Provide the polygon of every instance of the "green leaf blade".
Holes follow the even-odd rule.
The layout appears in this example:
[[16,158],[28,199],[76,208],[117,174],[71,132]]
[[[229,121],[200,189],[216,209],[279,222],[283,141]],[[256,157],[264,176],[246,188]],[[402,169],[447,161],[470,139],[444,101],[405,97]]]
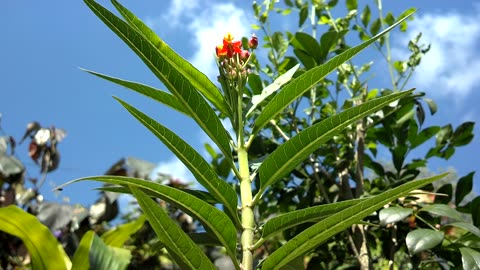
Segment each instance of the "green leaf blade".
[[443,241],[444,237],[444,233],[440,231],[436,231],[431,229],[418,229],[408,233],[406,237],[406,244],[411,255],[430,249],[438,245]]
[[408,17],[408,16],[386,29],[374,37],[355,47],[351,48],[331,59],[326,63],[320,66],[310,69],[303,74],[292,81],[279,92],[267,105],[255,121],[252,133],[256,134],[273,118],[277,115],[287,106],[304,93],[310,89],[332,71],[346,61],[347,61],[374,42],[387,33]]
[[477,251],[473,249],[465,247],[463,247],[459,248],[462,256],[462,261],[463,269],[480,269],[480,252]]
[[[166,61],[194,86],[198,91],[222,113],[230,117],[232,116],[231,112],[218,88],[214,84],[206,75],[197,69],[168,46],[166,46],[165,42],[158,37],[153,30],[146,25],[138,18],[116,0],[112,0],[113,4],[123,17],[131,26],[136,28],[139,32],[143,34],[146,39],[152,43],[155,47],[159,48],[160,53],[164,56]],[[212,49],[212,56],[213,54],[213,47]]]
[[132,192],[137,199],[147,218],[147,219],[159,238],[161,242],[165,244],[165,248],[170,252],[174,254],[172,257],[176,259],[176,263],[184,269],[208,269],[215,270],[216,268],[209,259],[197,245],[191,240],[165,212],[164,210],[149,197],[136,187],[131,186],[130,188]]
[[371,198],[367,198],[364,202],[357,204],[330,216],[305,230],[290,240],[270,255],[263,263],[262,270],[279,269],[296,258],[307,253],[334,235],[349,227],[364,218],[384,205],[398,198],[405,196],[410,192],[423,186],[445,177],[447,173],[409,182]]
[[198,182],[208,190],[210,194],[223,204],[230,216],[235,222],[238,221],[237,208],[238,199],[236,193],[231,186],[224,181],[219,179],[212,167],[208,163],[198,152],[173,132],[132,106],[117,98],[118,101],[138,120],[165,144],[183,163],[192,173]]
[[163,83],[172,94],[173,94],[188,113],[219,148],[227,159],[232,159],[232,154],[230,146],[231,138],[225,129],[214,111],[199,92],[195,88],[189,80],[183,76],[181,72],[171,65],[168,59],[162,52],[168,46],[163,42],[155,46],[140,32],[135,28],[131,26],[97,3],[93,0],[84,0],[88,7],[119,37],[136,53],[147,66]]
[[366,116],[376,111],[394,101],[410,94],[413,90],[401,92],[395,93],[368,101],[360,105],[348,109],[338,114],[328,118],[302,131],[280,146],[265,159],[259,168],[259,172],[261,185],[260,190],[260,194],[268,187],[295,168],[298,164],[302,162],[314,151],[320,146],[349,125]]
[[67,266],[70,262],[62,247],[47,227],[42,224],[36,217],[26,212],[15,206],[11,205],[6,207],[0,208],[0,230],[17,237],[22,240],[29,252],[32,262],[32,269],[49,270],[67,270]]
[[134,221],[129,223],[123,224],[104,233],[101,237],[105,244],[114,247],[122,247],[127,240],[143,226],[146,219],[144,215],[142,215]]

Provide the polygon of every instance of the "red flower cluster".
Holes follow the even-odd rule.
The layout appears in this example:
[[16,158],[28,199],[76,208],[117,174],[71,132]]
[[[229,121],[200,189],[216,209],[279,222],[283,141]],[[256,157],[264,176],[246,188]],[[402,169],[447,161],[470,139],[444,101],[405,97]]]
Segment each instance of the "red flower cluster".
[[229,58],[232,58],[234,54],[238,54],[242,53],[241,42],[242,41],[233,41],[234,37],[229,33],[223,37],[223,44],[216,47],[216,53],[217,57],[226,56]]

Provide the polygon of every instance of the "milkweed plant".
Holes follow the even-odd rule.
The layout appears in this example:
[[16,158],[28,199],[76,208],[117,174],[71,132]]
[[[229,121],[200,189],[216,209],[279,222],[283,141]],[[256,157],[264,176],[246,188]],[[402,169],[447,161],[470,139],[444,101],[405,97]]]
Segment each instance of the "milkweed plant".
[[[315,123],[287,140],[253,167],[248,154],[254,140],[285,108],[312,88],[333,71],[407,19],[409,15],[357,46],[349,48],[322,64],[301,73],[297,73],[298,65],[279,76],[259,94],[251,96],[245,93],[250,71],[250,62],[261,47],[255,35],[243,43],[228,32],[216,47],[212,48],[219,69],[218,82],[214,82],[175,52],[145,24],[116,0],[111,1],[123,19],[117,16],[93,0],[84,0],[88,7],[116,34],[131,48],[168,90],[164,91],[142,84],[112,77],[92,71],[87,72],[144,95],[193,119],[223,155],[234,177],[235,185],[223,180],[202,155],[174,132],[133,106],[119,98],[114,97],[124,108],[176,155],[191,172],[204,191],[176,188],[137,178],[114,176],[100,176],[77,179],[72,182],[92,180],[115,185],[110,190],[133,194],[151,226],[175,263],[183,269],[217,269],[202,249],[202,238],[187,235],[156,201],[162,200],[177,207],[201,223],[210,242],[222,247],[236,269],[283,269],[310,252],[333,236],[358,223],[388,203],[445,176],[445,174],[410,181],[375,196],[312,207],[271,216],[254,215],[258,202],[269,188],[287,175],[317,149],[349,126],[390,104],[412,94],[413,90],[399,91],[366,101]],[[313,221],[313,225],[302,231],[261,260],[255,260],[254,253],[269,239],[279,232]],[[233,128],[234,134],[230,134],[222,124],[222,118],[226,118]]]

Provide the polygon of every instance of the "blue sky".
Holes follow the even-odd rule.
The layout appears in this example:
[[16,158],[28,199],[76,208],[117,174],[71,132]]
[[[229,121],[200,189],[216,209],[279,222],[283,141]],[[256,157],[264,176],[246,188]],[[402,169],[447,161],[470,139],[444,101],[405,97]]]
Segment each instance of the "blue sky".
[[[174,156],[115,101],[110,96],[118,96],[139,108],[179,134],[197,149],[202,149],[207,139],[190,120],[147,99],[81,71],[80,67],[126,79],[138,81],[164,89],[138,58],[80,1],[19,1],[7,0],[0,3],[0,23],[3,27],[0,45],[0,77],[2,81],[0,101],[1,125],[5,133],[20,139],[28,123],[35,120],[46,126],[54,125],[67,131],[68,135],[59,145],[62,159],[58,170],[49,175],[42,191],[47,199],[61,201],[68,197],[71,203],[92,203],[96,198],[95,183],[80,183],[67,188],[59,195],[51,191],[53,186],[79,177],[102,174],[121,157],[131,156],[158,163],[160,171],[171,174],[181,179],[193,179]],[[477,103],[480,99],[478,73],[480,69],[480,23],[480,6],[471,1],[390,1],[384,1],[384,10],[398,14],[411,6],[420,8],[415,20],[410,23],[408,35],[393,34],[393,56],[405,55],[405,43],[421,30],[424,43],[432,43],[432,47],[410,84],[434,99],[439,107],[439,112],[428,120],[427,125],[452,123],[455,127],[464,121],[477,121],[480,117],[480,111]],[[121,1],[148,24],[175,50],[212,78],[216,75],[213,59],[213,48],[228,30],[238,37],[251,35],[252,31],[249,27],[254,23],[250,1],[219,1],[174,0],[170,1]],[[461,176],[478,169],[477,155],[480,151],[480,140],[476,137],[470,145],[459,149],[450,161],[436,160],[429,165],[434,171],[454,167]],[[17,147],[17,155],[27,166],[30,177],[38,177],[38,169],[29,158],[26,143]],[[381,88],[387,74],[382,72],[374,79],[375,87]],[[279,27],[289,27],[289,20],[278,21]],[[477,176],[474,189],[480,194],[480,184]],[[378,56],[367,54],[362,57],[378,60]],[[111,8],[107,0],[99,2]]]

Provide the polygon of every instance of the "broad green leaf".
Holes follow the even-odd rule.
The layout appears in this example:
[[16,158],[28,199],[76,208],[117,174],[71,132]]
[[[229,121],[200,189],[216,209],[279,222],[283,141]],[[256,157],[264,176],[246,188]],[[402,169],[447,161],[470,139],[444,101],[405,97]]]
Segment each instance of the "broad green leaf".
[[143,214],[135,220],[129,223],[123,224],[106,232],[102,234],[101,238],[105,244],[114,247],[122,247],[126,241],[130,238],[131,235],[135,233],[140,229],[141,229],[144,224],[146,218]]
[[299,63],[285,73],[280,76],[271,84],[266,87],[262,90],[261,94],[257,95],[254,95],[251,100],[251,106],[246,115],[247,116],[249,116],[256,108],[259,104],[269,96],[279,89],[280,87],[290,81],[296,71],[299,67]]
[[458,220],[463,220],[463,219],[459,212],[448,205],[442,204],[431,204],[423,207],[420,211],[425,211],[436,215],[443,216]]
[[0,208],[0,230],[6,233],[17,237],[22,240],[29,252],[32,262],[32,269],[49,270],[65,270],[70,268],[71,262],[61,246],[48,228],[41,223],[36,217],[24,211],[16,206],[11,205],[6,207]]
[[316,63],[320,63],[321,55],[321,50],[322,50],[319,43],[315,38],[308,34],[303,32],[298,32],[296,33],[295,34],[295,39],[291,42],[294,43],[298,43],[296,42],[300,43],[294,47],[300,49],[301,49],[306,52],[309,56],[313,57]]
[[418,229],[408,233],[406,237],[406,244],[409,251],[411,255],[433,248],[438,245],[443,241],[444,237],[444,233],[440,231],[436,231],[431,229]]
[[322,79],[332,71],[346,61],[347,61],[391,30],[405,19],[399,21],[393,25],[367,41],[355,47],[349,49],[338,55],[322,65],[309,70],[293,80],[280,91],[267,105],[255,121],[252,133],[256,134],[273,118],[281,112],[286,107],[305,92],[309,90]]
[[154,120],[128,104],[117,98],[120,103],[136,118],[166,145],[183,163],[192,173],[197,181],[204,187],[219,201],[223,204],[230,216],[235,222],[238,221],[237,208],[238,199],[236,193],[228,183],[218,178],[217,174],[204,158],[187,143],[173,132]]
[[358,6],[357,0],[347,0],[346,3],[347,8],[349,11],[351,10],[355,10],[359,7]]
[[395,206],[390,206],[392,207],[385,208],[379,211],[379,219],[381,224],[384,225],[391,223],[395,223],[404,219],[409,216],[414,212],[411,208],[406,208]]
[[260,195],[269,186],[279,180],[307,158],[311,153],[319,148],[324,143],[340,132],[349,125],[354,123],[358,120],[375,112],[393,101],[410,94],[413,90],[403,92],[399,92],[368,101],[358,106],[352,107],[338,114],[328,118],[312,126],[307,128],[280,146],[265,159],[259,168],[260,184]]
[[[173,50],[162,40],[158,37],[152,29],[151,29],[125,7],[121,5],[118,1],[112,0],[112,2],[115,7],[120,13],[129,25],[135,28],[155,47],[156,47],[164,60],[172,68],[179,72],[187,80],[219,111],[225,115],[230,117],[232,114],[225,101],[220,91],[208,77],[184,59]],[[214,48],[212,48],[212,53],[213,55]]]
[[262,227],[262,238],[266,239],[274,234],[301,224],[309,222],[318,222],[319,220],[345,209],[351,206],[361,202],[366,199],[356,199],[354,200],[350,200],[334,203],[323,205],[315,206],[290,212],[276,216],[268,220]]
[[232,154],[230,146],[230,137],[217,116],[215,112],[205,100],[201,94],[196,90],[194,86],[176,67],[172,65],[172,61],[167,57],[165,51],[168,46],[163,41],[155,45],[135,28],[131,26],[97,3],[93,0],[84,0],[88,7],[114,32],[137,54],[148,67],[163,83],[167,88],[178,100],[183,107],[219,148],[227,159],[231,159]]
[[151,98],[188,116],[188,113],[178,101],[176,97],[171,94],[155,88],[150,86],[135,82],[125,80],[113,77],[92,71],[84,69],[82,70],[91,74],[125,87],[132,90]]
[[439,130],[440,132],[440,127],[438,126],[432,126],[422,130],[411,142],[411,147],[412,149],[423,144],[425,142],[434,136]]
[[[131,191],[133,187],[141,188],[149,193],[153,192],[153,196],[166,201],[174,205],[186,213],[194,217],[210,232],[214,234],[226,249],[227,253],[232,259],[235,258],[236,242],[236,235],[237,231],[232,221],[224,212],[200,199],[181,190],[146,180],[134,178],[117,176],[96,176],[92,177],[82,178],[68,182],[60,187],[68,185],[74,182],[90,180],[103,182],[126,187],[128,186]],[[151,221],[147,214],[147,220]],[[141,194],[146,194],[142,190]],[[164,242],[165,245],[169,244]]]
[[477,251],[473,249],[465,247],[463,247],[459,248],[462,256],[462,263],[463,269],[480,269],[480,252]]
[[218,246],[222,246],[222,243],[219,242],[217,238],[210,233],[206,232],[204,233],[191,233],[187,234],[195,243],[199,245]]
[[126,249],[113,247],[107,245],[96,235],[94,231],[88,231],[83,237],[73,257],[73,265],[72,270],[87,270],[120,269],[126,269],[130,263],[131,255],[130,251]]
[[361,21],[364,27],[367,27],[368,23],[369,24],[371,17],[371,11],[368,5],[367,4],[363,11],[361,15],[360,14]]
[[158,204],[136,187],[130,186],[132,193],[137,199],[149,222],[161,242],[165,244],[165,248],[172,254],[177,264],[183,269],[216,269],[210,260],[204,253],[187,235],[167,214]]
[[447,227],[452,226],[456,227],[461,228],[475,235],[480,238],[480,229],[478,228],[474,225],[470,223],[462,222],[454,222],[456,223],[452,223],[445,225]]
[[455,203],[458,207],[459,206],[463,199],[472,191],[473,183],[473,177],[475,173],[476,172],[470,172],[469,174],[460,178],[457,184],[457,186],[455,192]]
[[364,218],[388,203],[401,197],[408,195],[408,193],[425,185],[445,177],[448,174],[446,173],[440,175],[418,180],[411,181],[373,197],[369,198],[362,202],[345,209],[335,214],[328,217],[305,230],[290,240],[270,255],[263,263],[262,270],[279,269],[294,259],[312,250],[334,235],[348,228],[353,224],[357,223]]

